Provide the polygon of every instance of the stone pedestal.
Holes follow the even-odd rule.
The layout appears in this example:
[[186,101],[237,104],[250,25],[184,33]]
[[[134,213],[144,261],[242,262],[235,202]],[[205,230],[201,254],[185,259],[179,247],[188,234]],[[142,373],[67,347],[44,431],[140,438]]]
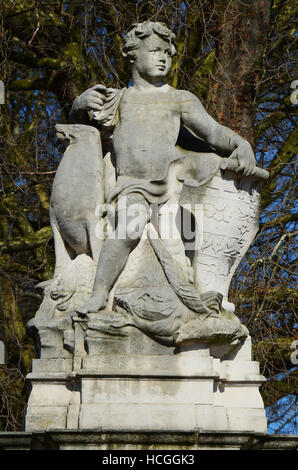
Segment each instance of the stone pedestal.
[[263,402],[258,389],[265,379],[259,373],[259,364],[250,358],[250,340],[248,339],[239,351],[226,359],[213,358],[214,352],[205,344],[185,346],[181,351],[174,351],[170,354],[139,355],[133,354],[116,354],[88,355],[67,359],[34,360],[32,373],[28,377],[32,384],[32,389],[27,407],[26,431],[38,431],[56,429],[88,430],[101,428],[122,431],[193,431],[199,428],[211,431],[266,432],[267,426]]

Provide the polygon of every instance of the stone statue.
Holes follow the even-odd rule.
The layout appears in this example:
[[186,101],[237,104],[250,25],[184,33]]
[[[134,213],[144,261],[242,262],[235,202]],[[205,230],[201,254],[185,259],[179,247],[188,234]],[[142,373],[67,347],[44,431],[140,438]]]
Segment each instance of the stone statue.
[[[249,143],[230,129],[217,123],[206,111],[198,98],[188,91],[173,89],[166,81],[175,52],[174,35],[164,24],[147,21],[133,26],[125,37],[122,52],[131,64],[133,85],[121,90],[96,85],[82,93],[73,103],[69,125],[56,125],[57,136],[69,142],[54,179],[50,208],[50,218],[54,236],[56,260],[54,278],[39,285],[44,290],[44,299],[35,317],[29,325],[37,335],[41,358],[31,379],[46,367],[51,377],[82,376],[86,374],[103,374],[112,367],[120,374],[123,368],[132,374],[165,373],[162,357],[170,361],[167,373],[180,375],[184,355],[191,351],[209,351],[210,360],[215,361],[208,374],[218,378],[227,372],[214,372],[214,365],[232,361],[237,355],[251,365],[248,329],[239,321],[228,298],[228,290],[233,275],[258,230],[259,180],[269,177],[266,171],[256,167],[254,154]],[[100,423],[72,407],[83,428]],[[30,406],[27,416],[28,429],[45,429],[35,422]],[[109,143],[103,152],[101,142],[102,133]],[[262,382],[254,365],[255,382]],[[44,360],[56,361],[51,365],[42,366]],[[187,361],[183,374],[191,374]],[[72,423],[71,413],[67,410],[67,420]],[[264,417],[262,413],[260,428],[264,429]]]

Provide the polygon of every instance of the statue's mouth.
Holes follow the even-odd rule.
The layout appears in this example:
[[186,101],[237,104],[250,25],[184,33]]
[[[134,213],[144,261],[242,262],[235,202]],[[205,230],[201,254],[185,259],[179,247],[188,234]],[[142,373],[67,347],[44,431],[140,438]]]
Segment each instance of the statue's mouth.
[[58,124],[56,124],[55,129],[56,132],[55,133],[57,138],[60,139],[64,139],[66,134],[65,133],[63,127]]
[[65,133],[62,131],[60,131],[56,130],[56,137],[59,139],[64,139],[65,137]]

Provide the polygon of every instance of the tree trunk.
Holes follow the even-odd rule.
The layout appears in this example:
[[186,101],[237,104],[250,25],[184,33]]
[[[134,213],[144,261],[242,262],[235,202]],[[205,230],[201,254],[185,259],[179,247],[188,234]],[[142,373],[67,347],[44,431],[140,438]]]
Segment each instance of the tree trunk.
[[215,72],[213,76],[214,86],[210,91],[209,106],[209,111],[221,124],[226,125],[245,138],[254,146],[255,142],[254,135],[254,125],[255,113],[254,104],[257,84],[259,79],[258,66],[261,62],[266,38],[268,34],[270,14],[270,0],[253,0],[249,2],[243,2],[239,0],[232,0],[228,2],[220,0],[216,2],[217,16],[216,47],[216,59]]

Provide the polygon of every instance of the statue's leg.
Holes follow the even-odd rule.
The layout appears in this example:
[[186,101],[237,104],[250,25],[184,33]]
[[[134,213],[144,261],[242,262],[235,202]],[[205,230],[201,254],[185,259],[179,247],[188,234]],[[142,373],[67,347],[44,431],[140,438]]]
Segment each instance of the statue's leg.
[[131,193],[127,197],[123,196],[118,202],[117,211],[118,221],[116,229],[103,244],[101,250],[92,294],[84,306],[77,310],[79,313],[84,314],[91,312],[96,312],[104,308],[107,302],[109,293],[125,266],[130,252],[134,248],[141,238],[145,226],[149,219],[149,208],[147,203],[143,196],[135,193]]

